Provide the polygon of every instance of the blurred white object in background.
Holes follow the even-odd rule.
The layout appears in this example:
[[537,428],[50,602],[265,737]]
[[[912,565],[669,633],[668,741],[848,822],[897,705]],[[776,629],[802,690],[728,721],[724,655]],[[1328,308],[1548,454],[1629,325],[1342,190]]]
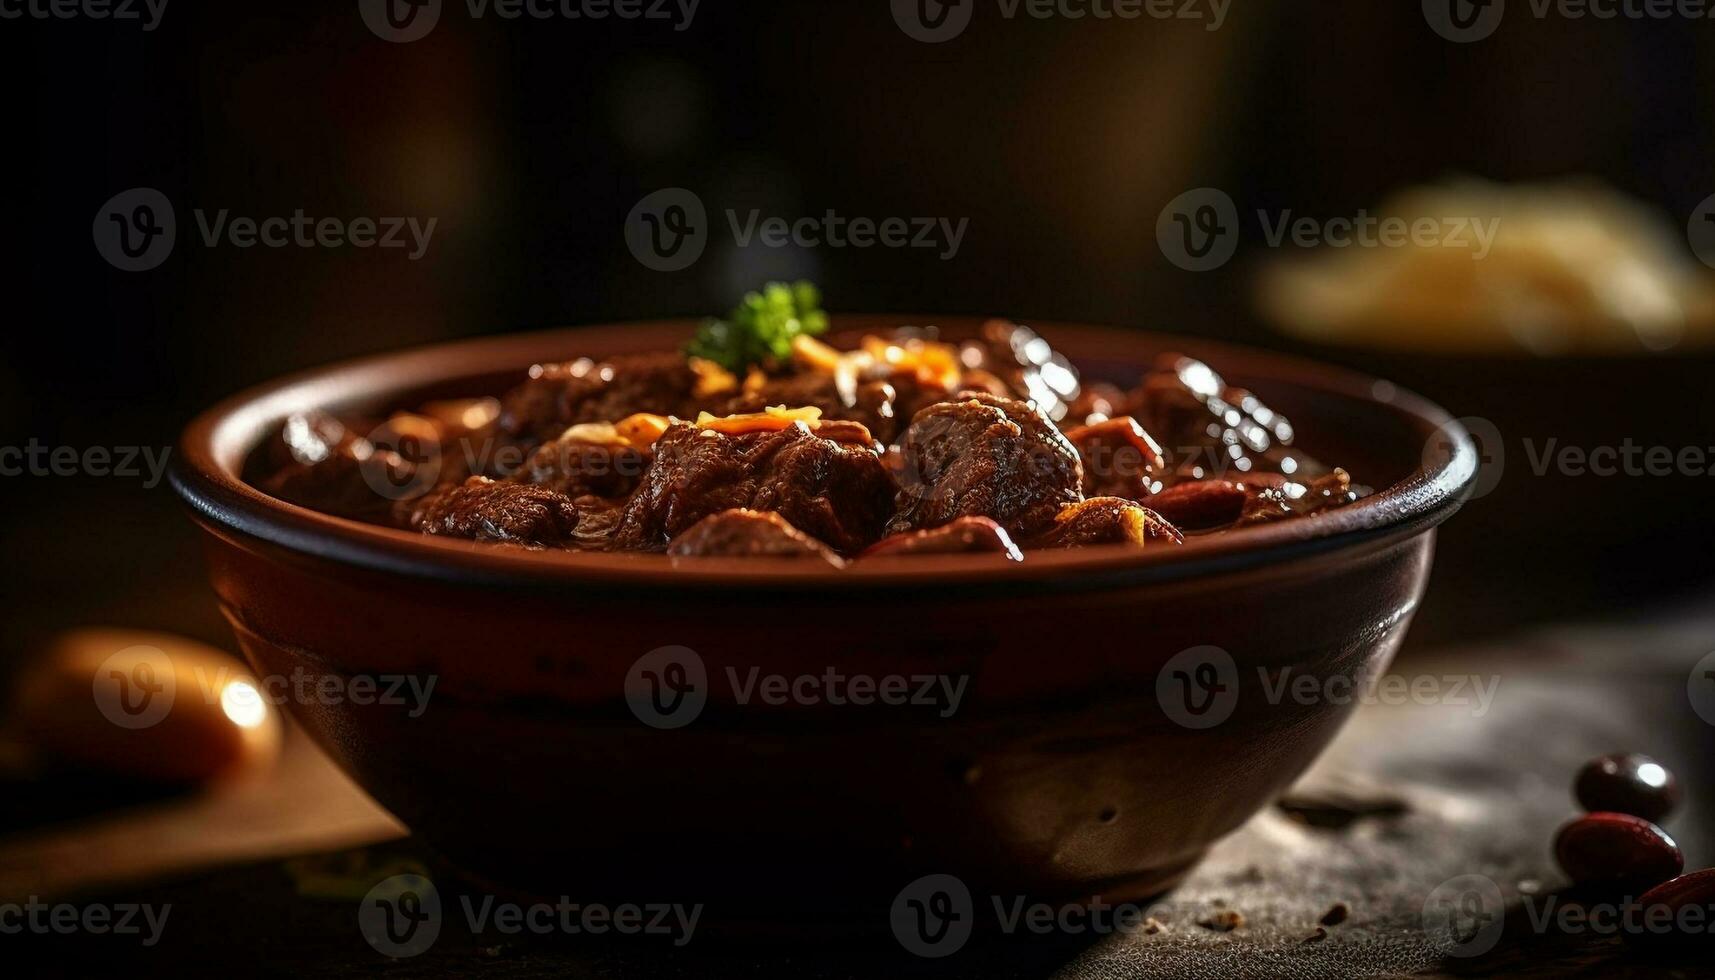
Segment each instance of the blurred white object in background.
[[1708,340],[1715,324],[1715,289],[1665,216],[1590,179],[1549,185],[1510,185],[1473,180],[1409,189],[1384,202],[1379,216],[1412,222],[1426,219],[1449,231],[1431,243],[1416,235],[1407,243],[1319,249],[1305,258],[1278,261],[1264,271],[1258,297],[1264,317],[1303,340],[1352,346],[1434,352],[1526,352],[1539,355],[1657,351]]

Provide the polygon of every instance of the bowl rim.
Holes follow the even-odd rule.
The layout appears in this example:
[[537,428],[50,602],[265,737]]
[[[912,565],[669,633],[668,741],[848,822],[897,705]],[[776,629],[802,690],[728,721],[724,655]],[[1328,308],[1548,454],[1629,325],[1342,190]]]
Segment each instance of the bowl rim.
[[[289,552],[379,572],[453,583],[504,588],[669,586],[673,588],[812,591],[1030,584],[1061,589],[1181,579],[1270,565],[1333,550],[1413,536],[1437,525],[1460,507],[1475,477],[1479,456],[1467,432],[1443,408],[1390,383],[1304,358],[1188,337],[1109,326],[1033,321],[1033,326],[1078,362],[1081,351],[1116,347],[1134,362],[1142,351],[1178,350],[1204,358],[1234,377],[1278,377],[1302,388],[1363,402],[1405,420],[1425,441],[1421,464],[1410,476],[1346,507],[1218,535],[1194,537],[1174,549],[1112,545],[1030,553],[1023,563],[995,555],[929,555],[854,562],[843,568],[791,558],[673,558],[665,555],[543,551],[424,535],[328,515],[269,496],[241,479],[244,461],[266,432],[292,411],[512,370],[545,360],[669,349],[689,335],[699,320],[673,319],[610,323],[468,339],[349,359],[291,374],[232,395],[197,416],[184,428],[170,471],[171,482],[204,529],[242,547],[275,546]],[[954,335],[976,328],[985,317],[852,314],[832,316],[834,332],[873,330],[913,323],[935,323]]]

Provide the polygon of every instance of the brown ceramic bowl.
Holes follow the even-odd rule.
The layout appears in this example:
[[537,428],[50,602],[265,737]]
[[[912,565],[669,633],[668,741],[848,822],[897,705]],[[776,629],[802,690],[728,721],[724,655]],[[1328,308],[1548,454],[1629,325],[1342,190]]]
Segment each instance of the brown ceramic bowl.
[[[314,407],[361,412],[452,393],[499,392],[534,361],[668,348],[690,334],[689,321],[612,326],[478,340],[361,360],[303,374],[235,397],[195,420],[183,436],[173,481],[205,532],[214,589],[259,675],[433,675],[428,707],[299,701],[289,710],[367,790],[466,870],[528,891],[587,899],[748,903],[741,915],[788,918],[849,903],[880,912],[917,875],[946,872],[988,892],[1057,898],[1142,897],[1170,888],[1211,844],[1269,802],[1317,756],[1353,710],[1341,703],[1268,703],[1261,676],[1368,677],[1386,669],[1426,585],[1436,525],[1451,515],[1476,465],[1473,446],[1440,409],[1384,383],[1279,356],[1132,331],[1047,324],[1036,327],[1092,376],[1130,382],[1163,349],[1198,354],[1293,418],[1307,452],[1344,465],[1379,492],[1343,510],[1142,552],[1119,547],[1032,554],[1021,564],[990,556],[921,557],[826,568],[776,559],[677,561],[661,556],[543,553],[427,537],[337,519],[274,500],[239,479],[247,455],[289,412]],[[926,675],[964,686],[956,706],[833,704],[829,698],[740,703],[752,674],[828,678],[849,692],[855,679],[903,677],[913,699]],[[700,714],[681,728],[652,727],[641,677],[697,664],[665,648],[690,648],[705,671]],[[1233,669],[1206,674],[1182,650],[1220,648]],[[903,317],[838,318],[841,330],[897,325]],[[979,320],[934,318],[953,337],[976,330]],[[1207,677],[1230,685],[1212,703]]]

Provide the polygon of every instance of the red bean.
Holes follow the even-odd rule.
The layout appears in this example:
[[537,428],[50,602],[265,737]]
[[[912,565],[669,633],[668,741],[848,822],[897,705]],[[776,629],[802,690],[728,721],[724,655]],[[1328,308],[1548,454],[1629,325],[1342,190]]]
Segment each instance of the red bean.
[[1637,754],[1613,754],[1599,757],[1588,762],[1577,775],[1574,795],[1587,812],[1624,812],[1657,823],[1673,810],[1681,797],[1678,783],[1670,771],[1650,757]]
[[1630,814],[1599,812],[1586,815],[1563,826],[1556,837],[1555,854],[1562,869],[1576,884],[1620,888],[1649,888],[1679,875],[1684,868],[1681,850],[1671,837],[1653,823]]
[[1647,946],[1685,946],[1697,941],[1706,942],[1715,932],[1715,875],[1715,869],[1706,869],[1675,878],[1645,892],[1638,901],[1642,911],[1638,927],[1625,930],[1626,938]]

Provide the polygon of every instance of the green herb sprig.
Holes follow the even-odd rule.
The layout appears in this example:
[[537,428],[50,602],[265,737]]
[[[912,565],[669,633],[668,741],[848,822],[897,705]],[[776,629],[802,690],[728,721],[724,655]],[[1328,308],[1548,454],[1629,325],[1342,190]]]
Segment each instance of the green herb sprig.
[[799,335],[816,336],[828,331],[828,316],[820,309],[821,295],[817,287],[805,280],[790,284],[779,282],[768,283],[760,290],[746,294],[739,304],[726,318],[705,323],[685,349],[689,356],[707,359],[735,373],[743,373],[753,366],[785,361],[791,356],[793,339]]

